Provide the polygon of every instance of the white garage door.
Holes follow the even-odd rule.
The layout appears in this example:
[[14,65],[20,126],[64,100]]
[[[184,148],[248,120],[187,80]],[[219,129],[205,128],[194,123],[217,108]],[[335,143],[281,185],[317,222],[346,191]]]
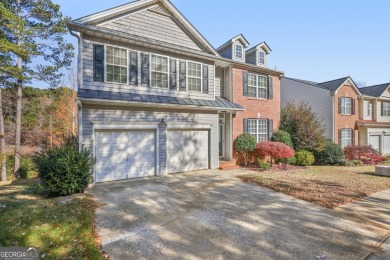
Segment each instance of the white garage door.
[[167,163],[168,173],[173,173],[190,171],[194,170],[209,169],[209,132],[196,130],[192,131],[174,130],[176,131],[168,131],[167,146]]
[[371,145],[375,150],[380,151],[380,144],[381,136],[379,135],[370,135],[369,141],[369,145]]
[[390,154],[390,135],[385,135],[384,138],[384,149],[383,153],[386,154]]
[[129,131],[125,132],[96,132],[96,182],[101,182],[119,180],[155,175],[155,133],[152,131]]

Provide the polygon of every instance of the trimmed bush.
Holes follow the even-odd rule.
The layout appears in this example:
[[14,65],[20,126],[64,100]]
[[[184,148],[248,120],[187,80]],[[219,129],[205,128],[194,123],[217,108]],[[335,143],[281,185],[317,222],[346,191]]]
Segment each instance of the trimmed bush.
[[269,169],[270,169],[270,164],[267,163],[261,159],[258,159],[258,163],[260,168],[265,171]]
[[349,167],[362,166],[363,166],[363,162],[359,160],[342,160],[340,163],[341,166]]
[[283,130],[278,130],[278,131],[274,133],[272,137],[272,141],[276,142],[280,142],[285,144],[291,147],[293,147],[292,138],[291,140],[291,135],[287,132]]
[[319,152],[315,152],[314,154],[315,156],[315,160],[316,164],[321,165],[334,165],[339,164],[340,161],[345,159],[345,157],[343,149],[337,144],[331,141],[327,141],[325,145],[324,149]]
[[365,164],[375,164],[382,163],[384,160],[383,156],[371,146],[348,146],[344,148],[344,153],[347,160],[359,160],[363,162]]
[[248,159],[249,153],[256,149],[256,139],[251,134],[247,133],[243,133],[235,139],[234,143],[234,147],[236,151],[243,155],[244,159],[245,166],[249,165],[248,164]]
[[41,184],[45,193],[49,196],[65,196],[84,192],[89,183],[93,180],[92,175],[94,159],[91,153],[85,149],[82,149],[79,153],[78,141],[77,137],[73,137],[67,138],[64,143],[45,152],[34,157],[34,162],[36,163],[38,170],[38,175],[41,180]]
[[273,161],[274,160],[283,159],[287,159],[293,157],[295,152],[294,149],[280,142],[261,142],[256,145],[256,149],[254,153],[254,156],[258,158],[265,159],[266,157],[270,157],[271,159],[271,166]]
[[313,153],[306,150],[302,150],[295,153],[296,162],[296,165],[303,166],[309,166],[313,164],[315,160]]

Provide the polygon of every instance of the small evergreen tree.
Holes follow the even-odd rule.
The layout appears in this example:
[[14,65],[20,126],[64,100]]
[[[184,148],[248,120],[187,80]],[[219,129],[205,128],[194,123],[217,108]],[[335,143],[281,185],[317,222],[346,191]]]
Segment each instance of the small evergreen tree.
[[279,130],[275,132],[272,137],[272,141],[276,142],[280,142],[285,144],[291,147],[293,147],[292,138],[291,140],[291,135],[287,132],[283,130]]
[[236,139],[234,143],[235,143],[235,150],[243,155],[244,159],[245,166],[249,165],[248,164],[248,159],[249,153],[256,149],[256,140],[253,136],[248,133],[244,133],[239,136]]

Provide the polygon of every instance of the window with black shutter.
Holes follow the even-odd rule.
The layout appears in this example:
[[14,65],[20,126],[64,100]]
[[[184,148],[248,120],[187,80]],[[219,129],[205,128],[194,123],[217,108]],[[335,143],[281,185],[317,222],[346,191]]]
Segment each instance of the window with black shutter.
[[94,67],[93,75],[94,81],[97,81],[104,82],[104,45],[93,44],[94,65],[93,69]]

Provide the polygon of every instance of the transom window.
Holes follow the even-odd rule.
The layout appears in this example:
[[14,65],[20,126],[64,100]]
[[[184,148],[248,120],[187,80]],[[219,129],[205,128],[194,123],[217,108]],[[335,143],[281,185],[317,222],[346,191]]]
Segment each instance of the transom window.
[[384,116],[390,116],[390,102],[382,102],[383,117]]
[[265,53],[262,51],[260,51],[259,54],[259,64],[260,64],[264,65],[265,63]]
[[201,64],[192,62],[188,62],[188,89],[189,91],[193,91],[202,92],[202,88],[201,79],[202,75],[201,68],[202,68]]
[[353,145],[352,141],[353,139],[353,130],[351,129],[341,129],[340,134],[341,134],[340,139],[341,142],[340,145],[343,149],[344,148],[349,145]]
[[243,46],[240,44],[235,44],[235,57],[238,59],[242,60],[243,58]]
[[151,86],[154,87],[164,88],[168,88],[168,58],[166,57],[156,55],[152,55],[151,58]]
[[267,135],[268,137],[268,127],[267,120],[265,119],[248,119],[248,133],[255,137],[257,141],[257,142],[261,142],[266,141],[268,140]]
[[251,97],[259,98],[263,98],[266,99],[267,97],[267,77],[265,76],[253,74],[248,74],[248,95]]
[[128,62],[127,61],[127,50],[125,49],[110,46],[106,46],[106,81],[108,82],[123,83],[127,83],[127,70],[128,72],[127,66]]
[[351,115],[352,113],[352,98],[347,98],[343,97],[340,99],[341,105],[340,103],[341,114],[344,115]]
[[371,116],[372,110],[372,103],[368,101],[367,104],[367,116]]

